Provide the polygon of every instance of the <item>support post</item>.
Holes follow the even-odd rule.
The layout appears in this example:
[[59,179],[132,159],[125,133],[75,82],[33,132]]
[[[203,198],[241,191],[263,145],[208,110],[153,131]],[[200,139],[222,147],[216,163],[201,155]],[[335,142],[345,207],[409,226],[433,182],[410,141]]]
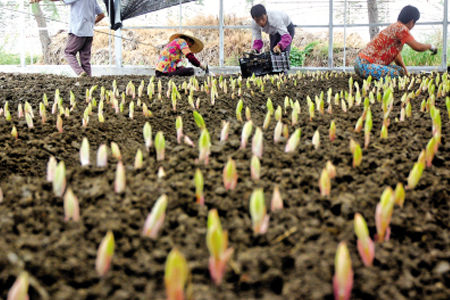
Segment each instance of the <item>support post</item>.
[[20,59],[21,67],[23,67],[24,68],[26,64],[25,59],[25,29],[24,31],[25,23],[24,4],[24,0],[19,0],[20,6],[19,5],[21,13],[22,11],[20,18],[20,54],[21,52]]
[[333,68],[333,0],[329,0],[329,35],[328,48],[329,46],[328,53],[328,66],[329,68]]
[[[115,63],[117,68],[123,67],[122,66],[122,29],[120,28],[115,31]],[[122,21],[121,18],[121,1],[119,0],[115,0],[115,23],[118,23]]]
[[448,45],[447,40],[448,36],[448,0],[444,0],[444,6],[443,33],[443,38],[442,57],[442,65],[443,69],[442,71],[446,72],[447,70],[447,49]]
[[346,34],[347,16],[347,0],[345,0],[344,9],[344,43],[343,48],[344,46],[343,53],[343,65],[344,71],[345,73],[346,63]]
[[224,24],[223,5],[223,0],[220,0],[219,17],[219,31],[220,43],[219,48],[220,46],[219,53],[219,67],[223,67],[224,63]]
[[179,14],[179,32],[182,33],[182,0],[179,0],[180,11]]

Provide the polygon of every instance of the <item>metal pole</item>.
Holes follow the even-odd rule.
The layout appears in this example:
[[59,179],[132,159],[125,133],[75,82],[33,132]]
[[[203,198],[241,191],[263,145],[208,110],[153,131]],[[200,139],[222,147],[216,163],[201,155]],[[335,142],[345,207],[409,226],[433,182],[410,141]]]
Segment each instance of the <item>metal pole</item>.
[[224,30],[223,25],[224,27],[223,4],[223,0],[220,0],[219,17],[219,34],[220,40],[219,59],[219,67],[223,67],[224,61]]
[[[119,29],[115,31],[115,60],[116,68],[118,68],[122,67],[122,28],[119,28]],[[122,22],[121,17],[121,1],[119,0],[115,0],[115,22]]]
[[[114,24],[110,24],[109,29],[109,72],[111,76],[112,74],[112,48],[111,31],[111,26]],[[111,2],[109,2],[108,9],[108,15],[111,21],[110,15],[111,17]]]
[[447,48],[448,44],[447,44],[448,24],[448,0],[444,0],[444,11],[443,30],[443,38],[442,57],[442,63],[443,71],[446,72],[447,70]]
[[347,0],[345,0],[344,9],[344,41],[343,58],[343,64],[344,70],[345,72],[346,62],[346,33],[347,15]]
[[329,68],[333,68],[334,67],[333,64],[333,0],[329,0],[329,37],[328,48],[329,46],[328,53],[328,66]]
[[[25,23],[25,14],[22,13],[20,19],[20,38],[21,54],[20,59],[21,67],[23,67],[24,68],[26,64],[25,59],[25,29],[24,31]],[[24,0],[19,0],[20,4],[20,6],[19,7],[21,12],[24,12]]]
[[182,33],[182,0],[179,0],[180,11],[179,14],[179,32]]

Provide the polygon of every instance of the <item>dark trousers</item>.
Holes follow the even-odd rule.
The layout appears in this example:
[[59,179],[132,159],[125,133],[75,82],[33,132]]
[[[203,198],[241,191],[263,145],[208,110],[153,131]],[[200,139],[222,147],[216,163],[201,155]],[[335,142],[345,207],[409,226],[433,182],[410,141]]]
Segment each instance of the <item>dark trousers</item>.
[[155,76],[157,77],[161,77],[166,76],[166,77],[177,76],[191,76],[195,74],[194,68],[190,67],[191,68],[179,67],[175,70],[176,71],[164,73],[156,70],[155,72]]
[[[67,44],[64,53],[64,55],[69,64],[77,75],[85,71],[91,78],[92,74],[90,61],[91,57],[91,52],[93,37],[79,37],[71,33],[70,33],[68,37]],[[77,52],[79,55],[81,66],[78,61],[76,56]]]
[[[281,39],[281,36],[278,32],[272,35],[269,35],[270,43],[270,50],[273,51],[273,48],[279,43]],[[295,28],[292,22],[288,27],[287,25],[287,30],[291,36],[292,40],[293,40],[295,33]],[[286,47],[284,51],[288,53],[289,55],[290,51],[292,42],[290,43],[288,47]]]

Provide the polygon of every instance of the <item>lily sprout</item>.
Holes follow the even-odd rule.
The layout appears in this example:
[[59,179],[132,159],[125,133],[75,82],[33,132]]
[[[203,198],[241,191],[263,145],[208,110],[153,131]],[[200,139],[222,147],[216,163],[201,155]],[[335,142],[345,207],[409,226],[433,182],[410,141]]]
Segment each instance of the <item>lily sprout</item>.
[[283,128],[283,123],[280,121],[278,121],[275,128],[274,135],[274,143],[277,143],[280,139],[282,134]]
[[370,142],[370,133],[373,125],[372,116],[371,110],[369,109],[367,113],[366,118],[364,129],[364,136],[365,140],[364,144],[364,148],[368,148],[368,146]]
[[206,129],[206,127],[203,117],[196,111],[194,111],[193,114],[195,123],[196,123],[198,127],[202,130]]
[[311,102],[309,108],[310,121],[312,121],[314,117],[314,103]]
[[320,144],[320,134],[318,130],[317,129],[313,135],[312,140],[312,144],[316,150],[319,148]]
[[229,157],[227,162],[223,170],[223,181],[225,189],[229,189],[234,190],[237,185],[238,176],[236,168],[236,164],[234,160],[230,157]]
[[446,96],[445,101],[446,108],[448,113],[449,119],[450,117],[450,97],[448,96]]
[[169,254],[166,261],[165,270],[164,280],[166,289],[167,300],[185,300],[185,289],[188,284],[188,281],[191,275],[185,258],[181,252],[177,249],[173,249]]
[[262,131],[258,126],[255,131],[255,133],[252,140],[252,153],[259,158],[262,158],[263,146],[263,135]]
[[283,129],[283,135],[285,139],[288,139],[289,137],[289,129],[287,124],[284,124]]
[[204,161],[204,164],[207,165],[209,161],[210,150],[211,146],[211,141],[209,132],[207,129],[203,129],[200,135],[199,142],[199,161]]
[[181,139],[183,135],[183,124],[181,116],[177,116],[176,121],[177,140],[178,143],[181,143]]
[[269,114],[272,115],[274,113],[274,109],[272,101],[269,97],[266,103],[266,106]]
[[63,131],[63,123],[62,119],[60,115],[58,115],[57,118],[56,127],[59,133],[62,133]]
[[26,113],[25,115],[26,121],[28,128],[32,128],[34,127],[33,122],[33,120],[30,114]]
[[152,130],[151,125],[147,122],[146,122],[143,128],[143,134],[146,148],[148,152],[152,144]]
[[336,174],[336,168],[334,166],[331,162],[332,161],[327,161],[326,165],[326,169],[328,173],[328,175],[330,179],[335,178]]
[[139,148],[136,153],[134,164],[134,169],[137,170],[142,168],[143,166],[143,154],[141,150]]
[[354,227],[355,233],[357,237],[357,248],[360,256],[365,266],[372,266],[374,258],[375,247],[374,243],[370,237],[367,225],[365,220],[361,214],[356,213],[354,217]]
[[131,101],[129,105],[129,118],[132,119],[134,118],[134,110],[135,106],[134,101]]
[[220,137],[220,141],[225,141],[227,140],[229,131],[230,123],[229,121],[222,121],[222,128]]
[[88,139],[85,137],[82,142],[80,150],[80,161],[82,166],[86,166],[90,164],[90,149]]
[[404,202],[405,198],[405,190],[402,183],[398,183],[394,192],[394,200],[395,204],[400,205],[398,206],[403,207]]
[[245,149],[249,137],[250,137],[253,127],[253,123],[251,120],[246,122],[244,124],[241,136],[241,149]]
[[226,264],[233,252],[233,248],[228,248],[228,236],[227,232],[222,230],[221,222],[216,209],[211,209],[208,214],[207,229],[206,243],[210,254],[209,263],[209,269],[211,277],[216,285],[220,285],[221,282],[226,270]]
[[336,135],[336,127],[334,119],[333,121],[331,121],[329,132],[329,138],[332,143],[335,139]]
[[345,242],[341,242],[338,246],[335,258],[335,274],[333,278],[333,285],[335,300],[349,300],[351,295],[351,291],[353,284],[353,272],[350,255],[347,247]]
[[203,192],[204,186],[204,180],[203,175],[200,169],[197,168],[197,169],[194,176],[195,190],[196,198],[196,202],[201,205],[204,205],[204,196]]
[[57,162],[54,156],[50,156],[50,158],[47,165],[47,176],[46,178],[47,182],[53,182],[54,177],[57,166]]
[[245,114],[247,121],[250,121],[251,119],[251,112],[249,107],[247,106],[245,110]]
[[146,117],[148,117],[152,116],[152,112],[150,111],[145,103],[143,103],[142,107],[143,111],[143,115]]
[[118,144],[114,142],[111,142],[111,148],[112,156],[118,160],[122,160],[122,157]]
[[43,98],[43,102],[45,106],[48,106],[48,98],[46,94],[44,92]]
[[11,135],[17,140],[18,138],[18,134],[17,130],[15,126],[14,125],[11,131]]
[[355,147],[353,154],[353,167],[356,167],[360,165],[362,160],[362,151],[359,144],[356,144]]
[[297,128],[295,131],[292,135],[287,142],[285,149],[285,151],[286,153],[294,151],[298,145],[300,140],[301,133],[301,129]]
[[67,221],[71,219],[75,222],[79,220],[79,203],[77,198],[74,194],[71,188],[69,187],[66,192],[64,196],[64,212],[65,216],[64,220]]
[[66,170],[65,165],[63,161],[60,161],[56,167],[53,179],[53,190],[56,196],[61,197],[63,196],[66,186]]
[[165,217],[166,210],[168,202],[168,196],[164,194],[158,198],[153,206],[152,210],[147,217],[145,222],[142,234],[152,239],[156,239],[159,231],[164,221]]
[[264,193],[262,188],[258,188],[260,189],[255,189],[252,193],[250,200],[250,212],[253,226],[253,230],[255,234],[262,234],[266,233],[268,228],[269,222],[269,216],[267,213],[265,202]]
[[157,157],[157,161],[164,160],[165,154],[165,139],[162,131],[160,131],[156,134],[155,141],[155,146]]
[[271,119],[271,113],[268,111],[266,114],[263,124],[263,129],[265,130],[269,127]]
[[292,112],[291,117],[292,115],[292,126],[295,126],[298,122],[298,111],[295,109],[293,109]]
[[341,107],[343,112],[347,112],[347,107],[346,102],[342,97],[341,102]]
[[97,161],[97,167],[106,167],[107,165],[107,158],[108,154],[106,145],[104,144],[103,144],[99,146],[97,153],[97,158],[96,163]]
[[360,117],[357,122],[355,126],[355,130],[354,131],[359,133],[361,130],[363,126],[363,119],[364,118]]
[[276,121],[280,121],[282,117],[282,110],[281,106],[278,106],[275,112],[275,117]]
[[254,155],[253,154],[251,161],[251,176],[253,180],[259,180],[260,178],[261,165],[258,156]]
[[21,103],[19,103],[18,108],[18,118],[20,119],[24,115]]
[[166,176],[165,172],[162,166],[160,166],[158,170],[158,174],[157,175],[158,179],[160,179]]
[[437,145],[437,140],[435,136],[433,136],[429,141],[426,148],[426,152],[425,156],[426,160],[426,167],[428,167],[428,168],[432,166],[432,161],[434,157],[435,153],[435,149]]
[[124,192],[125,191],[126,183],[125,168],[121,160],[117,164],[115,176],[115,184],[114,182],[115,192],[118,194],[120,194]]
[[25,102],[24,110],[25,114],[30,114],[31,117],[34,118],[34,115],[33,110],[31,106],[28,102]]
[[379,242],[388,241],[390,236],[390,228],[389,226],[391,219],[393,211],[394,203],[393,191],[391,187],[387,187],[383,192],[381,196],[380,202],[376,205],[375,219],[377,231],[377,235],[376,238]]
[[242,99],[240,99],[237,104],[236,111],[236,117],[239,122],[243,122],[242,115],[243,103]]
[[191,139],[186,135],[184,135],[184,143],[190,146],[195,147],[195,145]]
[[113,231],[108,231],[104,238],[102,240],[98,249],[97,253],[96,262],[95,261],[96,266],[96,270],[98,274],[102,277],[106,274],[110,267],[113,254],[114,254],[115,243],[114,236],[112,232]]
[[283,200],[278,185],[275,185],[271,201],[271,211],[274,211],[279,209],[283,209]]
[[330,177],[326,168],[323,168],[319,180],[319,185],[321,196],[328,196],[330,195],[331,187],[331,182]]
[[408,184],[406,188],[407,189],[414,189],[418,183],[422,175],[425,165],[424,163],[416,162],[410,172],[407,180]]
[[22,271],[10,289],[7,295],[7,300],[28,300],[29,298],[28,292],[29,284],[29,275],[26,271]]

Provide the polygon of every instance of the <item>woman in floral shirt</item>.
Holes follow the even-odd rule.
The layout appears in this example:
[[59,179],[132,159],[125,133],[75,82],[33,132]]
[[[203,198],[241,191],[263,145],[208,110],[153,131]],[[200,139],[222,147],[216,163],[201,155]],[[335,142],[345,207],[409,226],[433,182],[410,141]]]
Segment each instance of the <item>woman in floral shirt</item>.
[[187,33],[183,34],[178,33],[172,35],[169,39],[169,43],[161,52],[158,63],[155,69],[155,73],[156,77],[167,76],[190,76],[194,75],[194,68],[178,67],[178,64],[185,56],[193,66],[199,67],[205,70],[208,66],[205,64],[201,64],[193,54],[199,52],[204,48],[203,43],[192,35]]
[[[364,78],[368,78],[370,74],[374,79],[379,79],[386,76],[394,77],[401,76],[408,74],[407,70],[400,53],[405,43],[409,45],[414,51],[420,52],[430,50],[434,56],[437,52],[437,48],[434,45],[417,42],[410,33],[416,22],[420,17],[420,13],[416,7],[408,5],[401,10],[397,22],[389,26],[376,35],[360,53],[354,64],[355,73]],[[393,61],[397,65],[390,65]]]

